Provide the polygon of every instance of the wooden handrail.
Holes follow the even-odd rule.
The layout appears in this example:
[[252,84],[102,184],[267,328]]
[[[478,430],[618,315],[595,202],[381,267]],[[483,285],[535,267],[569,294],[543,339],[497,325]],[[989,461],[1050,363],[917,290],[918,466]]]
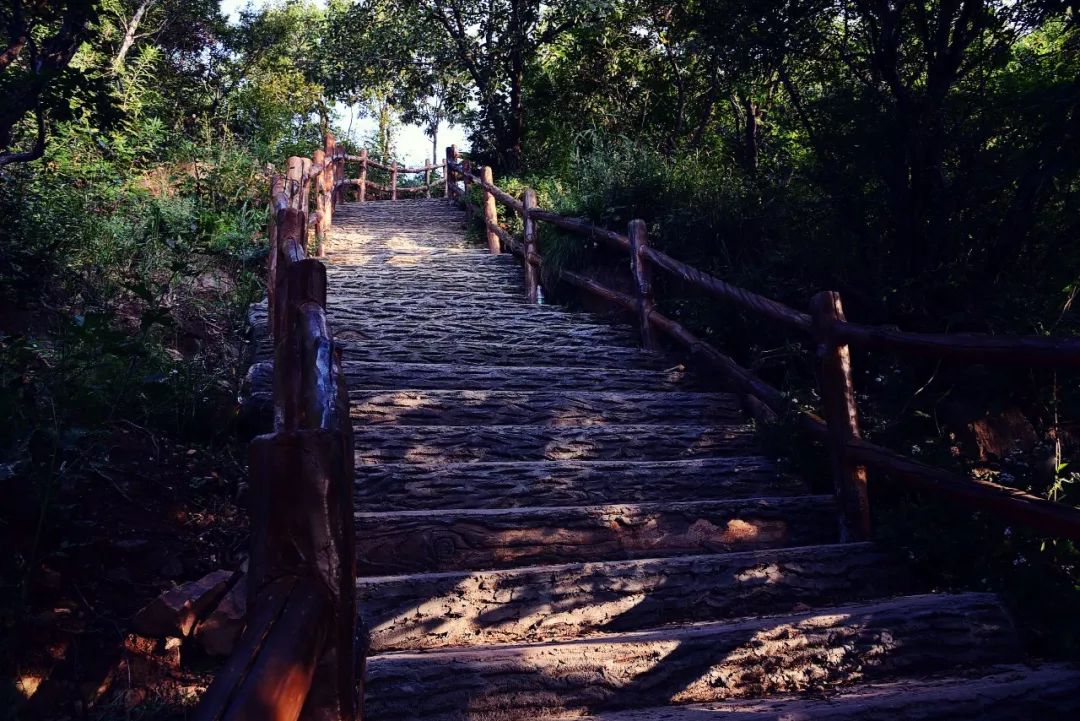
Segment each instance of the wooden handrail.
[[842,531],[846,538],[861,538],[870,534],[864,467],[902,481],[913,488],[928,491],[972,509],[986,511],[1050,535],[1080,540],[1080,510],[1010,488],[928,466],[860,438],[848,347],[853,346],[960,362],[1057,367],[1080,366],[1080,338],[910,333],[891,328],[852,323],[843,317],[838,293],[822,293],[815,297],[816,316],[803,312],[699,270],[644,243],[636,246],[628,235],[595,226],[587,220],[563,216],[525,203],[529,188],[519,201],[486,177],[474,175],[452,145],[446,149],[445,196],[466,206],[474,216],[482,210],[468,201],[468,186],[475,185],[523,218],[526,232],[521,242],[505,230],[490,211],[482,214],[485,230],[524,261],[527,295],[535,301],[528,277],[543,263],[535,248],[535,222],[544,222],[632,254],[694,287],[813,339],[822,368],[822,396],[828,421],[793,406],[784,395],[673,320],[658,312],[651,302],[651,285],[646,277],[635,277],[635,296],[617,291],[579,273],[559,268],[557,278],[640,316],[644,340],[654,328],[718,370],[746,397],[750,411],[761,420],[772,422],[779,416],[794,415],[808,434],[827,445],[833,457],[835,482],[842,513]]
[[[344,159],[349,162],[366,162],[368,166],[373,166],[382,170],[391,171],[394,166],[381,163],[363,155],[345,155]],[[445,162],[440,164],[423,167],[410,168],[406,167],[398,167],[396,172],[403,173],[421,173],[438,169],[445,167]]]
[[[223,721],[239,718],[297,719],[300,715],[314,676],[320,649],[327,637],[325,598],[317,589],[294,578],[283,578],[262,590],[256,607],[250,607],[245,631],[236,648],[201,698],[195,716],[198,721]],[[220,683],[217,679],[227,679],[229,683]]]
[[1047,367],[1068,367],[1080,365],[1080,337],[1023,336],[1007,336],[971,333],[918,333],[901,331],[893,328],[845,322],[836,326],[833,331],[837,340],[868,349],[883,349],[899,353],[965,363],[1015,365]]
[[[339,195],[342,187],[354,187],[358,189],[358,200],[364,203],[367,199],[367,189],[371,188],[390,195],[391,200],[397,200],[398,192],[408,194],[423,193],[430,198],[432,189],[446,182],[445,178],[439,181],[431,181],[431,171],[446,167],[446,163],[432,164],[426,161],[424,166],[415,168],[401,167],[395,162],[388,165],[371,159],[366,149],[361,149],[359,155],[342,154],[335,157],[335,162],[340,161],[340,171],[335,174],[332,187],[335,197]],[[398,175],[402,173],[424,173],[424,181],[422,185],[416,186],[399,187],[397,181]],[[368,166],[390,172],[390,185],[379,184],[367,179]],[[359,178],[344,178],[344,165],[346,161],[360,163]]]
[[248,573],[248,621],[242,640],[203,696],[195,715],[196,721],[267,718],[284,721],[305,717],[355,721],[359,711],[356,622],[352,428],[340,352],[326,319],[326,267],[307,253],[309,230],[314,227],[320,255],[331,224],[345,157],[330,135],[314,159],[289,158],[287,175],[272,177],[268,230],[270,245],[268,303],[274,350],[274,432],[252,440],[249,462],[252,534]]
[[[432,187],[436,187],[443,184],[441,180],[432,182],[428,185],[410,186],[397,187],[397,192],[401,193],[414,192],[423,192]],[[365,180],[364,183],[368,188],[372,188],[384,192],[391,192],[391,186],[382,185],[370,180]],[[362,182],[358,179],[343,179],[337,183],[338,187],[350,186],[357,187]]]
[[[691,285],[723,299],[733,301],[745,308],[763,314],[772,319],[809,334],[811,323],[810,316],[760,295],[727,283],[716,277],[692,267],[652,247],[647,247],[642,251],[648,260]],[[590,238],[603,240],[613,247],[630,252],[630,240],[627,236],[599,227],[584,219],[566,217],[552,211],[537,208],[530,212],[534,219]],[[522,203],[495,185],[469,173],[470,179],[518,214],[522,214]],[[454,169],[463,172],[460,164],[454,164]]]

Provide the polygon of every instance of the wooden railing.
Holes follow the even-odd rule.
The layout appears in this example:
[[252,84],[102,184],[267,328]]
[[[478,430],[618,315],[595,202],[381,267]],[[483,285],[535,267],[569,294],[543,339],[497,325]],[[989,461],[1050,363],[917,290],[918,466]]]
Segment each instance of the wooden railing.
[[[537,249],[537,223],[542,222],[604,243],[630,255],[634,295],[619,292],[581,274],[557,268],[557,278],[636,314],[643,345],[652,349],[662,335],[686,349],[694,357],[718,370],[744,397],[749,411],[762,422],[773,422],[780,416],[793,416],[807,433],[824,443],[829,452],[840,513],[841,536],[847,541],[871,537],[867,474],[868,469],[953,502],[1027,526],[1040,533],[1080,541],[1080,509],[1008,487],[930,466],[862,439],[850,360],[851,347],[970,363],[1063,367],[1080,365],[1080,338],[1065,338],[913,333],[847,322],[839,293],[827,290],[812,297],[808,312],[803,312],[700,271],[650,246],[644,221],[632,220],[625,235],[537,207],[535,192],[527,188],[519,200],[495,185],[490,167],[474,174],[468,160],[462,160],[454,145],[446,148],[446,196],[464,205],[471,216],[482,221],[491,253],[508,249],[523,259],[526,296],[534,303],[538,295],[538,271],[544,262]],[[800,334],[815,345],[822,416],[799,409],[779,391],[655,307],[651,274],[659,269],[693,287]],[[523,235],[515,237],[498,224],[496,203],[500,202],[522,218]],[[483,200],[480,205],[470,202],[473,185],[481,188]]]
[[[444,164],[433,165],[426,159],[424,166],[415,168],[401,167],[395,162],[389,165],[370,159],[367,150],[363,148],[358,155],[342,155],[344,161],[359,163],[359,172],[356,178],[345,178],[343,174],[335,183],[334,189],[339,194],[344,187],[357,187],[357,201],[366,202],[368,189],[373,189],[389,196],[389,200],[397,200],[398,193],[411,194],[423,194],[428,198],[432,198],[432,188],[442,185],[445,191],[445,172],[443,178],[433,181],[431,176],[434,172],[444,168]],[[398,187],[398,174],[415,174],[424,173],[423,185]],[[373,167],[390,173],[390,185],[378,184],[368,179],[368,170]]]
[[195,714],[196,721],[255,720],[293,721],[300,717],[350,721],[358,717],[362,657],[358,654],[355,585],[356,575],[353,485],[354,479],[352,429],[340,353],[326,319],[327,274],[322,261],[308,257],[309,228],[314,230],[316,254],[321,255],[332,221],[337,185],[345,158],[330,135],[312,158],[289,157],[286,174],[272,176],[268,227],[270,242],[268,290],[269,329],[274,343],[273,398],[275,432],[255,438],[250,447],[251,549],[247,574],[247,625],[239,644],[204,695]]

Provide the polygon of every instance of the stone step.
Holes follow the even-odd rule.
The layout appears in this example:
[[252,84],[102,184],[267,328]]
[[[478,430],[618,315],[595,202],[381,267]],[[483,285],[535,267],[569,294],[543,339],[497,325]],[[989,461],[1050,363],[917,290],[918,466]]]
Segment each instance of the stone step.
[[[624,347],[642,352],[635,331],[624,323],[620,325],[618,315],[590,313],[568,313],[549,306],[530,306],[515,296],[495,303],[455,306],[441,298],[417,300],[409,297],[391,296],[374,301],[358,302],[350,293],[328,295],[327,318],[335,332],[348,328],[366,338],[379,339],[379,332],[389,323],[392,327],[403,326],[409,329],[442,328],[467,328],[488,333],[504,331],[527,335],[543,332],[547,337],[564,336],[589,340],[607,338],[620,341]],[[251,325],[265,325],[267,321],[267,306],[265,301],[250,305],[248,318]]]
[[353,329],[369,338],[379,338],[376,330],[391,322],[395,325],[413,328],[471,329],[475,332],[506,332],[526,336],[542,332],[551,341],[562,337],[595,340],[607,340],[613,344],[625,344],[626,348],[639,348],[636,331],[628,325],[614,323],[611,316],[597,314],[577,315],[531,311],[527,305],[506,304],[502,307],[487,311],[441,307],[416,308],[408,312],[396,313],[389,310],[385,313],[358,305],[339,305],[326,309],[326,320],[337,330]]
[[805,495],[808,491],[803,481],[779,473],[771,461],[757,455],[672,461],[568,461],[444,463],[434,464],[394,463],[365,466],[357,471],[356,509],[371,512],[469,508],[482,509],[553,506],[579,506],[620,503],[679,502]]
[[[545,343],[528,337],[502,340],[458,340],[454,338],[435,338],[431,332],[418,332],[416,336],[402,338],[372,337],[366,333],[347,328],[335,331],[335,338],[347,359],[360,362],[523,367],[569,367],[603,369],[682,371],[682,365],[670,358],[644,351],[633,345],[584,344],[573,340],[568,345]],[[265,328],[265,313],[251,314],[259,323],[252,328],[257,341],[254,354],[255,361],[271,360],[273,347]]]
[[633,348],[638,347],[636,332],[627,327],[594,323],[565,321],[546,323],[534,318],[531,322],[512,324],[503,322],[498,319],[471,318],[450,314],[431,316],[426,319],[407,322],[389,317],[330,312],[328,322],[335,335],[357,343],[367,339],[404,341],[421,339],[433,343],[442,343],[453,339],[472,342],[513,343],[530,342],[539,343],[545,341],[553,345],[576,346],[584,353],[596,345],[612,345]]
[[350,390],[395,390],[399,389],[436,390],[576,391],[595,392],[626,391],[693,391],[692,375],[680,366],[664,370],[551,366],[494,366],[427,363],[421,364],[353,361],[346,358],[343,365]]
[[597,313],[575,312],[561,306],[545,304],[529,304],[524,296],[510,299],[502,299],[497,302],[478,294],[461,295],[453,304],[444,303],[442,299],[425,296],[417,297],[407,293],[391,296],[360,292],[340,293],[329,287],[327,307],[331,313],[339,309],[350,311],[360,315],[369,314],[386,314],[407,320],[422,319],[450,314],[461,315],[470,318],[504,318],[511,322],[541,322],[610,323],[614,313]]
[[461,299],[467,296],[489,298],[496,302],[501,299],[518,301],[524,297],[524,282],[517,269],[507,268],[502,271],[491,273],[468,272],[467,267],[445,271],[437,278],[419,275],[415,271],[407,275],[389,272],[360,274],[355,271],[355,266],[343,264],[327,264],[328,287],[337,295],[346,295],[350,293],[369,295],[376,294],[391,297],[435,297],[435,293],[440,297]]
[[355,458],[357,466],[402,462],[430,464],[488,461],[649,460],[676,460],[707,457],[748,455],[756,446],[753,427],[745,424],[709,425],[634,424],[630,425],[559,426],[545,425],[437,426],[358,425],[354,427]]
[[337,251],[329,259],[338,273],[347,273],[354,279],[361,280],[373,277],[396,277],[411,283],[431,282],[436,285],[444,278],[459,278],[463,273],[471,276],[477,289],[483,290],[483,281],[501,279],[521,272],[516,259],[510,254],[493,255],[479,249],[434,249],[425,252],[407,253],[394,253],[388,251],[369,253],[361,246],[348,250]]
[[[361,333],[337,332],[336,339],[344,349],[345,356],[353,361],[494,366],[509,366],[647,369],[659,370],[680,368],[680,364],[671,358],[644,351],[635,346],[611,345],[592,345],[585,351],[578,345],[561,345],[528,339],[511,342],[444,339],[438,343],[412,338],[397,340],[368,337]],[[270,346],[259,350],[264,357],[269,357]]]
[[[564,392],[648,392],[689,391],[693,389],[692,376],[679,366],[664,370],[646,369],[605,369],[601,374],[595,369],[576,367],[529,367],[371,362],[345,360],[343,366],[349,391],[394,391],[407,388],[411,391],[448,390],[531,392],[535,391]],[[250,367],[244,382],[244,394],[255,403],[267,403],[271,392],[273,366],[269,360],[263,360]]]
[[[348,359],[355,361],[466,365],[610,368],[623,369],[680,369],[680,363],[667,356],[643,350],[628,337],[619,338],[615,345],[592,341],[609,327],[597,319],[583,341],[574,336],[561,342],[538,338],[527,330],[500,335],[468,323],[472,338],[447,337],[440,329],[413,326],[414,334],[392,332],[376,334],[359,328],[364,323],[342,323],[331,320],[330,327]],[[252,336],[256,341],[255,360],[271,359],[273,346],[267,332],[267,311],[264,302],[250,306],[248,317]]]
[[963,676],[905,679],[891,682],[863,684],[843,689],[836,693],[686,705],[609,712],[583,717],[600,721],[1025,721],[1074,721],[1080,717],[1080,667],[1058,664],[1036,666],[1016,665],[975,669]]
[[521,425],[584,426],[635,423],[693,424],[697,425],[738,422],[743,418],[734,395],[721,393],[560,391],[438,390],[403,389],[356,391],[350,393],[351,415],[359,428],[372,425],[395,424],[404,426],[425,425]]
[[652,558],[689,554],[718,553],[836,542],[837,534],[834,499],[830,496],[802,496],[734,500],[558,507],[527,507],[507,509],[456,509],[356,513],[359,576],[451,571],[501,569],[533,565]]
[[503,571],[434,573],[400,576],[360,578],[357,583],[360,613],[370,633],[371,651],[557,641],[600,634],[635,631],[672,625],[789,612],[899,593],[905,583],[896,563],[867,542],[655,559],[530,567]]
[[995,595],[967,593],[900,597],[781,616],[765,617],[736,622],[706,623],[557,643],[487,646],[380,654],[368,659],[365,692],[366,717],[386,721],[421,718],[432,721],[467,718],[479,721],[508,721],[558,715],[578,716],[675,704],[707,703],[772,694],[817,691],[855,682],[896,679],[913,673],[930,674],[951,669],[1004,662],[1016,658],[1021,650],[1013,626]]

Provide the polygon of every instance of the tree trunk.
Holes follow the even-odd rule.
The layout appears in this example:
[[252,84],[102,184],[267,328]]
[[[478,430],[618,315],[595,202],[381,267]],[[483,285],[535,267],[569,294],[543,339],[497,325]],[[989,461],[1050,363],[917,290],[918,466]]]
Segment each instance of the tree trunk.
[[126,57],[130,50],[137,36],[137,32],[149,8],[153,5],[156,0],[142,0],[131,19],[126,25],[125,34],[117,54],[112,63],[112,69],[114,73],[118,73],[123,67]]
[[760,107],[749,94],[742,99],[745,117],[744,134],[744,158],[746,170],[752,174],[756,172],[759,163],[760,117]]
[[506,144],[509,151],[505,170],[511,174],[521,170],[524,162],[523,146],[524,124],[524,59],[519,51],[515,51],[513,61],[510,97],[510,114]]
[[438,121],[436,120],[430,127],[430,134],[432,145],[432,165],[439,165],[438,148]]

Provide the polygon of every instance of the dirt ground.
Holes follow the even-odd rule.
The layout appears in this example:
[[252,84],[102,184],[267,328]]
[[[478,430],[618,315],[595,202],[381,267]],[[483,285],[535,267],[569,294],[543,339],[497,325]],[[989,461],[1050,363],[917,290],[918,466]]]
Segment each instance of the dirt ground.
[[46,498],[40,488],[30,489],[16,476],[0,481],[0,545],[4,549],[2,598],[0,605],[0,719],[184,719],[218,661],[203,657],[192,639],[166,646],[131,635],[131,616],[161,592],[217,569],[236,569],[246,553],[247,520],[237,501],[246,463],[239,447],[204,448],[177,444],[134,425],[120,423],[67,474],[62,467]]

